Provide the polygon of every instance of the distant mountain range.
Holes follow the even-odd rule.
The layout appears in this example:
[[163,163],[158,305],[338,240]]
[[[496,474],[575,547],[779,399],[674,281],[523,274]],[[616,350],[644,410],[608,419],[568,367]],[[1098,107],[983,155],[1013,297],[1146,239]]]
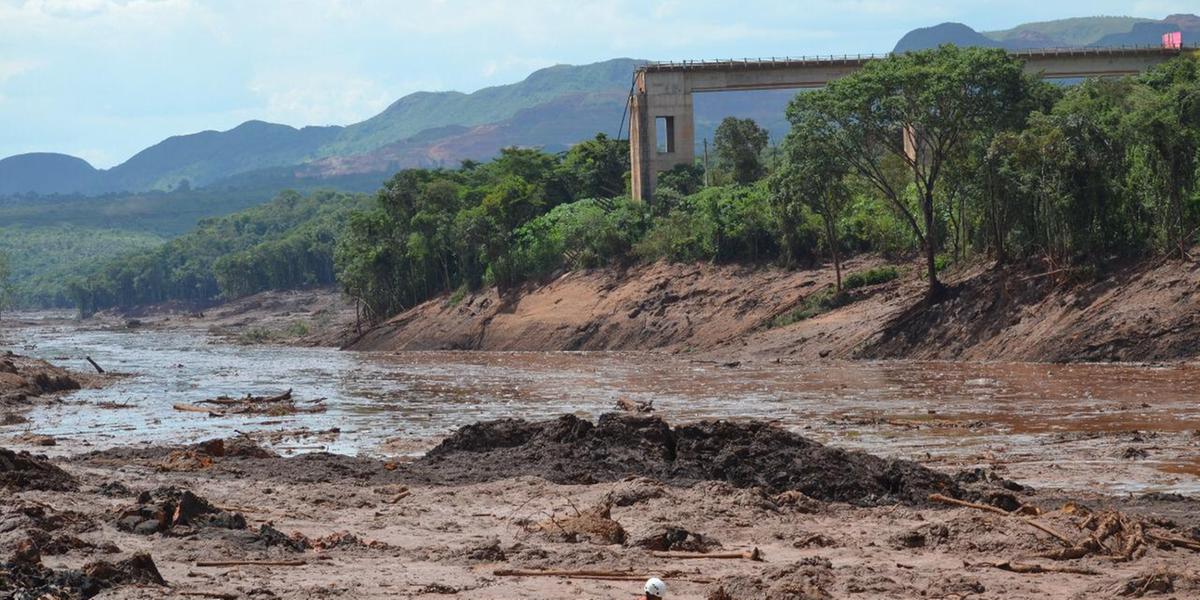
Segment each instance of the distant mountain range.
[[[120,191],[170,190],[180,186],[238,186],[249,182],[274,182],[281,186],[370,174],[383,175],[405,167],[455,167],[464,159],[485,160],[511,144],[560,151],[599,132],[617,136],[633,72],[643,61],[623,58],[582,66],[559,65],[537,71],[519,83],[482,89],[470,94],[455,92],[420,92],[404,96],[375,117],[347,126],[297,128],[252,120],[225,132],[209,131],[171,137],[140,152],[116,167],[99,171],[82,159],[55,153],[31,153],[0,159],[0,196],[33,192],[41,194],[97,194]],[[894,48],[899,52],[934,47],[946,43],[1014,49],[1158,44],[1163,33],[1183,30],[1185,42],[1200,40],[1200,16],[1174,15],[1161,20],[1126,17],[1090,17],[1024,24],[1005,31],[979,32],[963,24],[947,23],[907,33]],[[778,139],[787,130],[782,110],[793,93],[788,91],[734,92],[696,96],[697,140],[710,137],[721,117],[732,114],[754,118]]]
[[1189,14],[1170,15],[1161,20],[1127,17],[1085,17],[1024,24],[1004,31],[979,32],[962,23],[945,23],[931,27],[916,29],[903,36],[894,49],[895,53],[932,48],[948,43],[964,46],[995,47],[1016,50],[1039,48],[1098,47],[1142,45],[1158,46],[1163,33],[1182,31],[1185,42],[1193,43],[1200,40],[1200,16]]

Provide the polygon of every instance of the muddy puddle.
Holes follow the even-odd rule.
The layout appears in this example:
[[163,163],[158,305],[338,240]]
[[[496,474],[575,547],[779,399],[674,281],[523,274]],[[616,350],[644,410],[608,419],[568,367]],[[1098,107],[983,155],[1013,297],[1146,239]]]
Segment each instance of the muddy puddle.
[[[32,409],[25,424],[0,426],[0,442],[13,447],[21,434],[53,435],[59,445],[38,450],[59,453],[121,445],[188,442],[240,432],[339,431],[319,436],[282,436],[270,441],[278,451],[410,456],[424,452],[456,427],[481,420],[512,416],[537,419],[568,412],[588,417],[611,411],[618,399],[651,402],[660,415],[675,422],[712,418],[766,418],[820,441],[890,457],[914,459],[945,470],[986,466],[1041,488],[1200,493],[1200,401],[1200,368],[1189,366],[987,364],[880,362],[728,365],[637,353],[466,353],[452,352],[352,353],[326,349],[227,345],[200,332],[112,331],[48,324],[0,330],[0,335],[15,351],[79,370],[87,370],[86,355],[107,369],[130,374],[107,388],[76,392],[63,403]],[[268,395],[291,389],[299,402],[324,399],[325,412],[277,416],[211,415],[176,411],[172,406],[221,396]]]

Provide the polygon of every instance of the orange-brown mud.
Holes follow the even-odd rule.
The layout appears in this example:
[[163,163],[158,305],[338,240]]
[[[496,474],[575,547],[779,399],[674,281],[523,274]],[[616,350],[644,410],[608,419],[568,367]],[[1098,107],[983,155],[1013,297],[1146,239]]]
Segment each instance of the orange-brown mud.
[[[1196,597],[1200,592],[1200,553],[1185,546],[1200,538],[1200,499],[1170,494],[1105,495],[1089,490],[1037,490],[984,470],[944,472],[836,450],[764,423],[689,423],[671,427],[651,417],[609,416],[594,424],[569,417],[545,423],[501,422],[460,429],[426,457],[404,462],[318,453],[281,458],[242,438],[185,447],[118,448],[52,461],[71,478],[71,485],[9,488],[0,518],[0,574],[43,574],[44,590],[91,583],[101,588],[98,598],[181,598],[193,593],[228,598],[633,598],[640,581],[504,575],[503,571],[595,571],[666,578],[672,598],[1018,598]],[[1125,530],[1105,533],[1114,514],[1113,510],[1152,541],[1124,556]],[[757,548],[763,560],[687,558],[659,552],[741,552]],[[941,493],[1018,514],[1006,514],[929,502],[930,493]],[[1081,558],[1066,558],[1068,547],[1047,530],[1081,546],[1102,535],[1105,543]],[[166,584],[153,583],[143,555]],[[230,561],[267,561],[275,564],[210,564]],[[1013,568],[1071,572],[1012,572]]]
[[[987,263],[944,273],[950,299],[931,308],[923,302],[925,286],[913,264],[896,264],[906,273],[900,279],[850,291],[854,303],[783,327],[773,324],[834,284],[831,268],[795,270],[702,264],[664,264],[568,273],[545,283],[529,284],[502,293],[490,288],[452,302],[449,295],[434,299],[392,318],[349,346],[361,350],[479,349],[484,350],[644,350],[707,355],[724,360],[772,360],[777,358],[924,359],[1060,362],[1101,361],[1187,361],[1200,355],[1200,264],[1161,260],[1121,267],[1092,280],[1031,265],[1000,267]],[[880,259],[861,257],[846,262],[846,273],[883,265]]]

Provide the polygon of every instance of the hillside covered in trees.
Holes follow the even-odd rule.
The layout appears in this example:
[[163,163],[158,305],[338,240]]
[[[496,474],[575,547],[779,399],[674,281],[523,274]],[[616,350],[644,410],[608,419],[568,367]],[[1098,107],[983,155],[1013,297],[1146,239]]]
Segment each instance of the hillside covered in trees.
[[[209,302],[259,291],[336,282],[376,320],[437,295],[492,285],[503,289],[566,270],[666,260],[802,266],[869,252],[913,262],[926,278],[931,303],[944,297],[937,273],[948,264],[986,258],[1006,262],[1034,259],[1078,279],[1099,278],[1120,262],[1153,255],[1190,260],[1200,217],[1197,177],[1200,137],[1200,60],[1182,57],[1137,78],[1088,82],[1064,89],[1024,76],[1020,64],[998,49],[945,47],[878,61],[822,90],[798,94],[787,111],[793,131],[775,152],[753,120],[728,119],[719,127],[707,187],[702,166],[684,166],[662,174],[657,194],[645,204],[628,199],[628,144],[601,135],[560,154],[513,148],[487,164],[468,163],[457,169],[403,170],[371,198],[344,194],[284,195],[265,206],[203,223],[197,231],[158,248],[106,264],[73,282],[69,294],[84,310],[174,300]],[[860,273],[812,299],[809,315],[847,301],[839,288],[867,285],[896,275],[885,272]],[[905,131],[915,131],[916,159],[904,151]]]

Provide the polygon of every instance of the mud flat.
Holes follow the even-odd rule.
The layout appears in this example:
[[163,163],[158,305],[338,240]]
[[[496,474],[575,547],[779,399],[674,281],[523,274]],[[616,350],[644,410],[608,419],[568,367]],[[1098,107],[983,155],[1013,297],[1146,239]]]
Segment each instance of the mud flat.
[[406,462],[318,453],[281,458],[244,436],[191,445],[117,448],[49,460],[30,454],[0,453],[4,500],[0,508],[0,597],[195,598],[417,598],[632,597],[646,574],[663,576],[675,598],[995,598],[1194,597],[1200,590],[1200,499],[1168,494],[1110,497],[1083,490],[1038,491],[985,470],[952,472],[830,447],[761,421],[704,421],[670,424],[652,416],[617,414],[590,421],[567,415],[546,421],[499,420],[462,427],[422,457]]

